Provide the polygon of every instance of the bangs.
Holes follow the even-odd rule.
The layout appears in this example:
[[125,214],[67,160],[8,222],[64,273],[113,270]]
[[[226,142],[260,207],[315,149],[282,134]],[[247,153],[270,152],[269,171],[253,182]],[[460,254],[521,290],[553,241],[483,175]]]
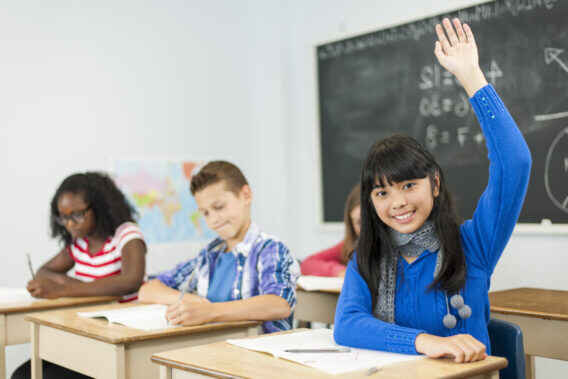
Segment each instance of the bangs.
[[410,137],[400,136],[393,136],[378,142],[371,148],[364,166],[362,176],[363,186],[369,189],[372,188],[377,184],[384,187],[387,183],[391,185],[395,182],[400,182],[408,180],[425,178],[436,171],[436,165],[432,156],[416,141]]

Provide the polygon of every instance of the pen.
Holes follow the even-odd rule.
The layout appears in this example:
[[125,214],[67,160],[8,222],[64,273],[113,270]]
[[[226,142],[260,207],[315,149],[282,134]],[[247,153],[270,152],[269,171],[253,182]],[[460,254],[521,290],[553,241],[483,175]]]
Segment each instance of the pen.
[[30,254],[28,253],[26,253],[28,266],[31,274],[32,275],[32,279],[35,279],[35,276],[31,260]]
[[288,349],[284,350],[285,352],[294,353],[341,353],[350,352],[351,350],[350,348],[340,347],[336,348],[318,348],[296,349]]
[[181,302],[184,296],[188,291],[188,289],[194,276],[197,271],[197,267],[195,267],[191,274],[185,283],[183,283],[180,289],[180,294],[178,300],[178,302]]

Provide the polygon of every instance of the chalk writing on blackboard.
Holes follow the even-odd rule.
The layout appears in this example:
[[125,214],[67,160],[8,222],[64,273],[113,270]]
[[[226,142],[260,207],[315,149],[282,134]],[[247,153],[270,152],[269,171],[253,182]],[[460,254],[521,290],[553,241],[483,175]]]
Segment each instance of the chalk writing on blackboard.
[[[553,141],[547,155],[545,166],[545,187],[550,200],[560,209],[567,213],[568,213],[568,186],[565,185],[568,181],[568,126],[565,129],[561,131]],[[551,179],[560,175],[564,180],[558,181],[558,186],[554,186]]]

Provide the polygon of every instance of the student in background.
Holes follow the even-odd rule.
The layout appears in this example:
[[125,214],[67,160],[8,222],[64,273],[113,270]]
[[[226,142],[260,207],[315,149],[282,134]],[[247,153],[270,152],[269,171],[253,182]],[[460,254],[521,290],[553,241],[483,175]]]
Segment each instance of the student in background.
[[[39,269],[34,279],[28,283],[27,288],[31,295],[38,298],[48,298],[109,295],[114,296],[123,296],[124,301],[135,299],[137,291],[144,279],[146,246],[141,231],[134,222],[135,211],[110,177],[102,173],[88,172],[71,175],[63,181],[57,190],[51,202],[50,224],[52,237],[60,239],[63,246],[59,252]],[[85,376],[43,360],[43,378],[87,378]],[[30,364],[28,360],[12,374],[12,379],[30,378]],[[74,268],[77,279],[67,276],[67,272]]]
[[220,235],[203,248],[197,257],[181,263],[171,270],[160,274],[142,286],[139,293],[140,301],[168,305],[167,318],[172,324],[193,325],[222,321],[262,320],[264,333],[285,330],[292,328],[292,314],[296,301],[295,290],[299,267],[284,244],[275,238],[262,232],[258,226],[251,221],[250,209],[252,200],[252,192],[246,179],[238,167],[226,161],[213,161],[205,165],[192,177],[190,189],[208,226]]
[[490,348],[487,324],[489,320],[488,290],[492,273],[510,237],[522,207],[530,176],[531,158],[527,145],[515,122],[493,88],[486,80],[479,66],[477,48],[471,29],[456,19],[436,26],[437,39],[434,51],[439,63],[456,77],[467,92],[484,134],[490,160],[488,185],[478,203],[472,219],[460,224],[441,170],[431,153],[411,137],[393,136],[373,144],[364,164],[361,177],[362,205],[361,213],[362,225],[357,251],[348,266],[344,284],[337,306],[334,334],[337,343],[349,346],[412,354],[420,353],[435,358],[450,356],[457,362],[469,362],[484,359]]
[[345,236],[343,241],[328,249],[309,256],[301,263],[301,269],[302,275],[328,276],[331,277],[345,275],[346,266],[355,248],[356,243],[360,233],[361,222],[360,215],[360,185],[358,184],[350,192],[345,203],[344,214]]

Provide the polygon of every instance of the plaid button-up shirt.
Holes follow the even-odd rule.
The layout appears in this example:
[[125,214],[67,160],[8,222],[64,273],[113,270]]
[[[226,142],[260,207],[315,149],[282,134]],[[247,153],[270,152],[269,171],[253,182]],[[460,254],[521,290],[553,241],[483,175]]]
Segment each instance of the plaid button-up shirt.
[[[286,300],[293,312],[296,302],[295,286],[300,273],[299,266],[285,245],[273,237],[261,232],[256,224],[252,223],[247,232],[244,239],[228,254],[234,254],[237,267],[235,271],[235,277],[226,279],[232,281],[231,301],[249,298],[254,296],[271,294],[279,296]],[[218,253],[224,251],[226,244],[222,239],[216,238],[200,251],[197,257],[181,263],[171,270],[162,273],[154,277],[169,287],[179,290],[185,285],[188,292],[196,293],[202,297],[206,297],[209,286],[209,281],[212,276],[211,270],[214,266],[214,260]],[[263,332],[268,333],[291,329],[292,325],[293,313],[288,318],[279,320],[267,321],[263,323]]]

